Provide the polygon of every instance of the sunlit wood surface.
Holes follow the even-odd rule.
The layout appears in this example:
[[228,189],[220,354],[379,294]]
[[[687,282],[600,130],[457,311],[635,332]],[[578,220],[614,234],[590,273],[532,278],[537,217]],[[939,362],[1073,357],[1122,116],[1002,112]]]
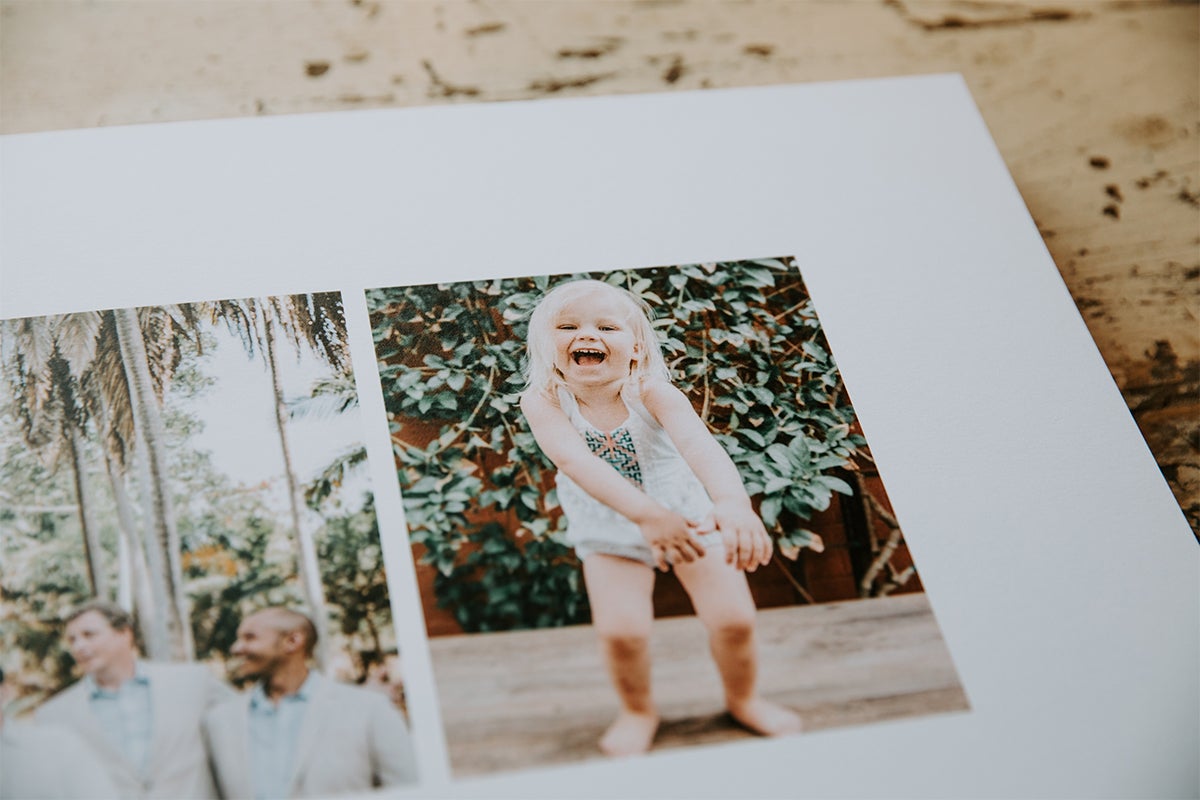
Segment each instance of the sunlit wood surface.
[[812,0],[488,0],[146,1],[0,0],[0,132],[19,132],[173,120],[772,84],[953,71],[963,73],[1076,304],[1194,528],[1200,525],[1200,5],[1158,0],[852,0],[843,3]]
[[[458,776],[602,758],[595,744],[617,709],[590,625],[559,629],[439,637],[430,643],[440,704],[453,771]],[[927,714],[964,711],[969,705],[924,594],[769,610],[758,613],[762,693],[800,712],[807,732]],[[653,636],[654,687],[664,722],[655,741],[655,750],[754,738],[724,713],[719,679],[708,653],[704,630],[694,616],[656,620]]]

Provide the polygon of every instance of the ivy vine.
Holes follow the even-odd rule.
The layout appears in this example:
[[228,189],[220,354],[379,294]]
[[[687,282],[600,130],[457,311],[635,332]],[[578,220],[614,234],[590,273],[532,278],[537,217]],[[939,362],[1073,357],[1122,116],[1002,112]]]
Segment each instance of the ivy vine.
[[[528,315],[546,289],[566,277],[543,276],[369,290],[367,296],[393,446],[411,539],[420,549],[422,562],[436,568],[434,591],[439,605],[452,611],[466,632],[544,627],[586,622],[590,616],[578,562],[563,541],[565,526],[553,489],[554,466],[542,455],[517,405]],[[833,493],[853,494],[851,486],[835,473],[848,469],[865,440],[851,429],[855,419],[807,292],[790,258],[685,265],[568,276],[597,278],[630,290],[655,309],[654,326],[675,379],[736,465],[781,555],[795,560],[801,548],[820,544],[803,522],[830,506]]]

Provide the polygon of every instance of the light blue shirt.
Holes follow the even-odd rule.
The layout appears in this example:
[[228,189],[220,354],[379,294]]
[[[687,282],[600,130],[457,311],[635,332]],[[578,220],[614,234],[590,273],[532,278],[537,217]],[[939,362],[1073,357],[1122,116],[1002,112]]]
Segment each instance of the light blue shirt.
[[255,686],[250,695],[248,720],[249,726],[249,757],[256,800],[274,800],[287,797],[300,728],[309,705],[312,693],[321,678],[316,672],[310,671],[306,680],[296,693],[283,696],[276,705],[267,697],[261,683]]
[[114,745],[142,775],[146,774],[147,762],[153,735],[153,712],[150,682],[139,663],[135,668],[135,676],[113,691],[99,687],[90,675],[83,677],[88,690],[89,706],[107,736]]

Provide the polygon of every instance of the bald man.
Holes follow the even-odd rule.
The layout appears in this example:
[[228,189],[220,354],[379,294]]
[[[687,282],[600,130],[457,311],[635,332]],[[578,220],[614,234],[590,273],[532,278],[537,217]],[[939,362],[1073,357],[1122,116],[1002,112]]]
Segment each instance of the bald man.
[[308,666],[317,642],[316,628],[307,616],[289,608],[271,607],[243,619],[231,650],[237,676],[255,680],[254,687],[241,697],[211,710],[204,719],[204,729],[221,797],[263,800],[337,795],[411,783],[416,777],[410,738],[403,716],[381,694],[329,680]]

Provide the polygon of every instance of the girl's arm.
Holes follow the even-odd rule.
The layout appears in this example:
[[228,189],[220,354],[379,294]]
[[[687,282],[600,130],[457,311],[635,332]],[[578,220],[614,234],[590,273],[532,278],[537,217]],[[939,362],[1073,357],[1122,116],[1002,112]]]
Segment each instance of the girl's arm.
[[567,475],[592,497],[617,511],[638,525],[647,542],[660,569],[668,569],[669,562],[692,561],[704,555],[704,548],[691,536],[699,525],[665,508],[623,477],[610,465],[591,451],[563,411],[549,399],[537,392],[526,392],[521,399],[521,407],[538,444],[557,469]]
[[760,518],[755,513],[736,467],[728,455],[712,435],[684,394],[666,380],[649,379],[643,382],[641,396],[646,407],[664,428],[684,459],[704,486],[714,503],[713,517],[718,529],[723,533],[726,547],[726,560],[740,569],[754,569],[769,562],[773,546]]

